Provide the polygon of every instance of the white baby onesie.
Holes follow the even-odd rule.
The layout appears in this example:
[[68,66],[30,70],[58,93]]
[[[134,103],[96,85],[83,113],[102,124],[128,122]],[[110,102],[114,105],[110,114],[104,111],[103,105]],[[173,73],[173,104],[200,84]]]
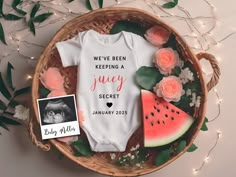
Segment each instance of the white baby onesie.
[[117,151],[124,151],[129,138],[140,125],[141,121],[140,90],[135,82],[135,73],[139,67],[144,65],[148,66],[151,65],[153,55],[157,49],[140,36],[129,32],[122,32],[112,35],[100,34],[93,30],[89,30],[80,33],[72,39],[57,43],[56,46],[58,50],[64,67],[75,65],[78,65],[77,100],[79,108],[78,109],[83,112],[84,120],[81,126],[85,132],[89,141],[91,149],[96,152]]

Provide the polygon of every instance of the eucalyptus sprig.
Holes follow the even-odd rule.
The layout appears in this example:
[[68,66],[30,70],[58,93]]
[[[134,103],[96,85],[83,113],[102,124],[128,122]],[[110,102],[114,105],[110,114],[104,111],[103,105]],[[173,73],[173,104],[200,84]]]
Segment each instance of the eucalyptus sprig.
[[12,70],[14,70],[14,69],[13,65],[9,62],[8,61],[7,70],[7,74],[5,78],[3,77],[1,71],[0,74],[0,91],[3,96],[9,101],[6,103],[1,100],[0,101],[0,111],[1,109],[0,117],[0,127],[5,128],[3,129],[9,130],[7,125],[21,125],[19,122],[13,119],[13,113],[9,112],[9,108],[16,108],[14,107],[20,104],[16,101],[16,99],[17,97],[23,94],[30,92],[31,88],[32,87],[27,87],[16,90],[15,89],[15,88],[12,81]]
[[40,2],[37,2],[33,7],[30,14],[30,18],[27,23],[30,28],[30,30],[34,35],[36,34],[35,29],[35,24],[33,23],[41,23],[43,22],[53,14],[54,13],[47,12],[49,13],[44,13],[37,16],[35,16],[38,11],[40,7]]
[[174,8],[177,4],[178,6],[178,0],[175,0],[168,2],[162,5],[163,8],[165,8],[169,9]]

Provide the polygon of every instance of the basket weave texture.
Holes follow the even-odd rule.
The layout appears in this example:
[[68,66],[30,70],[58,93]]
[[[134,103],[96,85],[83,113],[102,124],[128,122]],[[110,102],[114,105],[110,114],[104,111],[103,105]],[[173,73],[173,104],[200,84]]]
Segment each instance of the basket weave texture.
[[[219,78],[220,72],[219,68],[214,56],[205,53],[201,53],[195,56],[188,46],[176,32],[176,31],[159,19],[143,11],[131,8],[106,8],[104,9],[100,9],[78,17],[70,21],[59,30],[50,42],[42,54],[38,61],[33,79],[32,94],[32,100],[34,113],[29,125],[30,134],[33,142],[39,147],[46,151],[50,150],[50,144],[52,144],[59,150],[69,158],[75,162],[91,170],[110,176],[137,176],[142,175],[156,171],[171,163],[185,152],[191,145],[198,133],[204,120],[206,105],[206,100],[207,90],[209,90],[217,84]],[[63,68],[62,65],[59,54],[55,46],[55,43],[69,39],[73,37],[83,30],[93,29],[98,32],[104,34],[108,34],[113,25],[120,20],[128,20],[139,23],[147,29],[154,25],[160,25],[174,34],[181,50],[183,55],[191,61],[199,76],[202,88],[201,103],[198,113],[198,117],[194,125],[189,132],[186,147],[182,152],[174,156],[166,163],[160,166],[155,166],[153,162],[153,158],[144,163],[144,168],[130,167],[120,167],[111,163],[109,153],[97,153],[90,157],[75,157],[73,154],[73,149],[69,146],[54,139],[49,140],[49,144],[44,144],[38,141],[33,131],[33,121],[36,120],[39,124],[39,120],[36,100],[39,98],[39,90],[42,86],[39,80],[39,75],[42,70],[51,67],[55,67],[59,68],[61,73],[65,78],[65,87],[67,94],[72,94],[76,93],[77,70],[77,66],[73,67]],[[205,84],[200,66],[198,60],[203,58],[209,60],[214,71],[213,77],[207,85]],[[138,143],[142,145],[143,143],[142,127],[140,127],[133,135],[130,139],[127,146],[126,154],[132,146]],[[120,156],[120,153],[116,154]]]

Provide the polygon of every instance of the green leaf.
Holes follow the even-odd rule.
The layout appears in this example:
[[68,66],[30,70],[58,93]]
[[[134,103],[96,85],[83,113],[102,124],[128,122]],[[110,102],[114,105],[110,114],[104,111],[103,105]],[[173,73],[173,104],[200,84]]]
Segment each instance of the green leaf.
[[12,8],[17,12],[22,15],[26,15],[27,13],[26,12],[22,10],[17,8],[18,5],[22,3],[22,0],[14,0],[12,3]]
[[18,7],[13,7],[13,9],[17,12],[22,15],[26,15],[28,13],[22,10],[17,8]]
[[43,97],[47,97],[47,96],[50,92],[51,91],[45,88],[40,88],[39,91],[40,96]]
[[173,2],[169,2],[164,4],[163,3],[162,7],[168,9],[174,8],[177,4]]
[[33,22],[42,23],[44,21],[54,13],[45,13],[43,14],[36,16],[38,17],[33,18]]
[[156,84],[157,83],[161,80],[163,76],[159,71],[158,69],[154,67],[150,67],[142,66],[142,68],[141,66],[137,72],[136,70],[136,81],[139,86],[147,90],[152,90],[153,88]]
[[102,8],[103,6],[103,0],[98,0],[99,7]]
[[187,151],[188,152],[193,152],[197,149],[199,148],[194,144],[192,144]]
[[69,3],[73,2],[75,0],[68,0]]
[[135,157],[135,162],[138,163],[140,163],[148,160],[150,156],[148,153],[147,149],[146,148],[142,148],[138,150],[138,154],[136,158]]
[[3,116],[0,116],[0,122],[3,122],[4,124],[13,125],[22,125],[20,123],[16,121]]
[[208,131],[208,128],[206,124],[208,121],[209,120],[205,117],[203,124],[201,128],[202,131]]
[[87,9],[89,10],[93,10],[92,6],[91,5],[90,0],[86,0],[85,4]]
[[177,154],[183,151],[186,146],[186,142],[187,141],[183,140],[182,141],[181,140],[179,144],[178,144],[176,148],[176,152]]
[[181,71],[180,67],[175,67],[172,72],[172,75],[174,75],[178,77],[181,72]]
[[21,89],[15,91],[14,96],[16,97],[23,94],[29,93],[31,91],[31,87],[25,87]]
[[0,109],[3,110],[7,108],[5,104],[1,99],[0,101]]
[[7,44],[5,38],[4,30],[0,21],[0,39],[6,46]]
[[86,156],[90,156],[94,154],[95,153],[91,151],[88,141],[84,140],[83,138],[79,137],[77,141],[76,141],[71,144],[73,148],[81,154],[81,155]]
[[171,156],[171,150],[169,149],[165,149],[167,150],[164,150],[157,154],[155,161],[155,165],[158,166],[162,165],[163,164],[169,160]]
[[8,84],[8,85],[13,91],[15,89],[12,82],[12,72],[11,72],[13,68],[14,70],[14,68],[10,62],[8,62],[7,71],[7,75],[6,80]]
[[174,0],[174,3],[177,5],[178,4],[178,0]]
[[9,104],[10,107],[13,108],[15,108],[18,104],[19,106],[19,103],[13,100],[11,100],[11,102]]
[[3,17],[6,21],[7,20],[13,21],[22,19],[23,17],[18,16],[13,14],[6,14],[8,15],[3,15]]
[[9,100],[11,97],[11,95],[7,89],[2,78],[1,72],[0,74],[0,92]]
[[118,33],[122,31],[132,32],[132,33],[142,36],[143,38],[146,30],[146,29],[138,23],[133,22],[125,20],[121,20],[115,23],[110,31],[110,34],[114,34]]
[[30,19],[28,22],[28,26],[30,27],[30,31],[35,35],[35,26],[32,20]]
[[5,125],[6,124],[0,121],[0,127],[1,127],[7,130],[8,131],[9,131],[8,127]]
[[0,0],[0,14],[3,14],[3,0]]
[[38,2],[33,6],[30,16],[31,18],[35,17],[35,15],[39,9],[40,7],[40,3]]

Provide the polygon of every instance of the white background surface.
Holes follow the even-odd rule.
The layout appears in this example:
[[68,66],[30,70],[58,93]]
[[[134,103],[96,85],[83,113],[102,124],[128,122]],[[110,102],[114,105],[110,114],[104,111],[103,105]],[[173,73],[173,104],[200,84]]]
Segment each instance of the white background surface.
[[[217,88],[219,94],[222,99],[220,118],[208,124],[209,132],[200,132],[195,142],[199,149],[192,153],[186,153],[174,162],[163,169],[157,172],[147,175],[149,177],[189,177],[193,176],[192,168],[199,168],[207,154],[216,141],[218,129],[223,133],[217,145],[211,153],[209,161],[196,176],[202,177],[219,177],[223,176],[232,177],[236,176],[236,170],[235,166],[236,162],[235,148],[236,142],[236,127],[235,129],[236,121],[234,104],[236,83],[235,74],[235,67],[236,63],[235,52],[236,33],[217,45],[212,44],[208,52],[214,54],[220,61],[220,66],[222,73],[220,82]],[[92,172],[77,165],[66,158],[59,160],[57,151],[43,152],[32,145],[25,127],[10,127],[10,132],[0,129],[2,134],[0,137],[0,177],[7,177],[72,177],[81,176],[98,177],[103,175]],[[7,62],[9,61],[16,67],[13,74],[17,89],[30,84],[30,80],[25,79],[28,74],[32,74],[36,60],[29,60],[17,54],[17,43],[12,41],[6,36],[9,46],[0,45],[0,53],[1,61],[0,66],[1,72],[5,72]],[[44,23],[36,31],[36,37],[33,37],[29,31],[24,30],[14,34],[22,40],[41,45],[42,47],[33,46],[23,42],[20,43],[20,50],[24,55],[38,57],[51,38],[60,27],[73,17],[69,16],[64,20],[58,20],[49,25],[46,25],[48,21]],[[215,6],[215,12],[217,25],[212,32],[211,37],[217,41],[219,41],[236,30],[236,1],[232,0],[223,1],[221,0],[209,0],[210,3]],[[203,16],[212,16],[211,9],[204,0],[180,0],[179,5],[183,7],[190,13],[192,17]],[[189,29],[185,20],[181,20],[175,15],[186,17],[179,8],[167,11],[174,15],[171,17],[160,17],[165,21],[176,29],[182,36],[187,35],[193,36],[196,31],[193,33]],[[209,93],[207,111],[206,116],[210,119],[214,118],[218,110],[216,93],[213,91]],[[121,4],[123,6],[136,7],[153,13],[153,9],[160,15],[166,15],[157,8],[151,9],[143,0],[137,0],[137,1]],[[4,27],[7,35],[25,26],[22,21],[14,22],[1,21]],[[75,12],[85,12],[84,0],[67,5]],[[202,22],[198,22],[197,29],[204,30],[212,25],[212,20],[202,18]],[[193,47],[199,47],[192,37],[186,37],[187,42]],[[112,0],[105,0],[105,7],[116,3]],[[212,72],[204,62],[203,67],[208,74]],[[12,2],[9,0],[5,0],[6,5]],[[198,25],[203,22],[207,24],[204,26]],[[57,9],[64,8],[53,6]],[[164,1],[158,1],[160,5]],[[4,58],[1,56],[10,54]],[[52,20],[59,16],[55,15]],[[196,53],[201,50],[195,50]],[[210,43],[213,40],[209,39]],[[57,4],[59,1],[55,0]],[[147,2],[154,2],[150,0]]]

